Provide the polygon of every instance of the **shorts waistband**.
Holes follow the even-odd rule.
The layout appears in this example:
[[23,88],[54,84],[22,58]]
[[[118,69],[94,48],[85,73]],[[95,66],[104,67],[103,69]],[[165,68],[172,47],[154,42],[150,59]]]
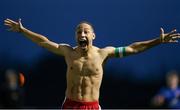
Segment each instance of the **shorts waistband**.
[[99,104],[99,101],[88,102],[82,101],[75,101],[68,98],[67,97],[65,101],[73,103],[76,103],[86,105],[92,105]]

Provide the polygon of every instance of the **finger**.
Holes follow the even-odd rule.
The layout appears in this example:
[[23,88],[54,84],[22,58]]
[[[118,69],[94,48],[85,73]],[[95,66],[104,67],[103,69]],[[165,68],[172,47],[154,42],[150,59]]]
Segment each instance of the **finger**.
[[180,39],[180,36],[176,36],[172,37],[173,41],[174,39],[177,40],[175,39]]
[[19,18],[18,22],[21,23],[21,18]]
[[13,23],[5,23],[3,24],[10,27],[14,27],[16,25]]
[[7,23],[4,23],[4,25],[11,27],[12,27],[12,25]]
[[161,34],[164,34],[164,29],[162,27],[160,28]]
[[7,18],[6,21],[13,22],[15,21],[12,20]]
[[180,36],[180,33],[175,33],[177,34],[172,34],[170,35],[171,37]]
[[16,24],[18,22],[16,22],[12,20],[7,18],[6,20],[8,21]]
[[10,23],[8,24],[16,25],[17,23],[18,22],[13,22],[6,20],[5,23]]
[[21,19],[20,17],[18,21],[18,22],[20,25],[21,26],[22,26]]
[[3,23],[6,24],[11,24],[13,23],[5,22]]
[[12,23],[10,21],[6,20],[3,21],[6,23]]
[[178,30],[175,29],[173,30],[169,33],[167,34],[170,35],[176,32]]

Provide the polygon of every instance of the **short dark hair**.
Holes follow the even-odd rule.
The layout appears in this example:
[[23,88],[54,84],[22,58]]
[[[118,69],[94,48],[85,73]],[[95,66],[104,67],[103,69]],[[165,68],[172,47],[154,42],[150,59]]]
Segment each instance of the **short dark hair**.
[[76,30],[77,30],[81,24],[88,24],[91,28],[94,33],[94,29],[92,23],[91,23],[87,21],[82,21],[77,25]]

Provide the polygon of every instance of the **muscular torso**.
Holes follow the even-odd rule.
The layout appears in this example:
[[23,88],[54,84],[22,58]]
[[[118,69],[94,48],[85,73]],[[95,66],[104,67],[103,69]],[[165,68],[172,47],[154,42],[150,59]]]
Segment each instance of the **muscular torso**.
[[83,55],[76,50],[78,49],[73,49],[71,53],[69,55],[65,56],[65,58],[67,65],[67,82],[66,97],[76,101],[97,101],[99,98],[99,91],[103,75],[103,65],[104,61],[106,58],[102,51],[99,49],[95,47],[93,47],[89,53],[88,51],[88,55]]

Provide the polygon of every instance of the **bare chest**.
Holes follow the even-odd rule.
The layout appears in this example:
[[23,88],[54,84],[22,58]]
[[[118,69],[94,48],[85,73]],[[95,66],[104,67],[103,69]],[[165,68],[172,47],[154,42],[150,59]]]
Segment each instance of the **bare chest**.
[[68,64],[68,69],[70,72],[78,74],[82,76],[97,75],[102,73],[103,72],[102,67],[102,62],[103,62],[101,58],[102,57],[96,56],[93,56],[89,57],[74,57],[74,58],[72,57]]

